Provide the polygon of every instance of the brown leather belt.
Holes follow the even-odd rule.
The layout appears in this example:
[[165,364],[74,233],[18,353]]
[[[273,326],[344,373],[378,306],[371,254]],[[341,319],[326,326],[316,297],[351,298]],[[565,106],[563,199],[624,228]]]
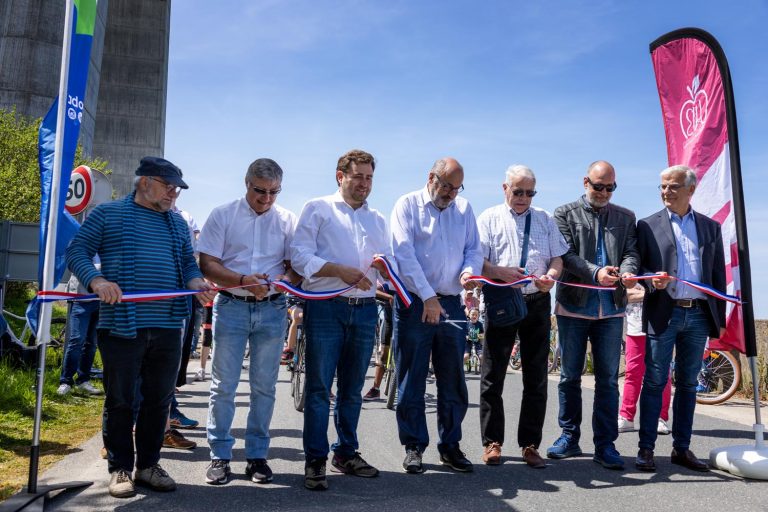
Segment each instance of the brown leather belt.
[[675,299],[674,302],[675,306],[681,307],[686,309],[693,308],[704,307],[707,303],[707,301],[702,299],[692,299]]

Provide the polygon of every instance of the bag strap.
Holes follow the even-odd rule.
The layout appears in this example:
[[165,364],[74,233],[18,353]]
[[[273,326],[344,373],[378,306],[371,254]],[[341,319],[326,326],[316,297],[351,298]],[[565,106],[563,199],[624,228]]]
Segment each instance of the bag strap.
[[524,269],[527,262],[529,240],[530,236],[530,229],[531,225],[532,211],[529,210],[528,214],[526,218],[524,229],[524,238],[522,246],[521,253],[520,267]]

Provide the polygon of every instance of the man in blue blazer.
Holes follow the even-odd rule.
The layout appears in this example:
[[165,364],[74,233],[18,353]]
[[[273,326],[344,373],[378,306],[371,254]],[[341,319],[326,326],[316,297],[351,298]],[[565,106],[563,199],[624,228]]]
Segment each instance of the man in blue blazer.
[[698,182],[695,173],[687,166],[673,166],[662,171],[660,188],[664,209],[638,222],[637,233],[642,273],[661,273],[648,284],[649,293],[644,298],[643,329],[647,334],[646,370],[640,401],[640,428],[636,468],[645,471],[655,471],[654,448],[657,435],[657,420],[661,408],[662,392],[668,378],[673,349],[676,355],[675,378],[676,389],[673,404],[673,446],[671,462],[698,471],[708,471],[707,464],[699,460],[689,448],[695,404],[697,379],[707,338],[719,338],[725,331],[725,303],[670,277],[674,277],[705,284],[722,292],[726,287],[724,252],[720,225],[715,221],[693,210],[689,205]]

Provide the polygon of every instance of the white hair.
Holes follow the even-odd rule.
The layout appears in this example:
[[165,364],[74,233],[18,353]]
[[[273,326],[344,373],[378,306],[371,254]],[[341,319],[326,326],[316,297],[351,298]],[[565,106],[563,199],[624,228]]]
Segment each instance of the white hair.
[[690,167],[683,165],[675,165],[665,169],[660,173],[660,177],[663,178],[667,175],[679,173],[684,173],[685,177],[684,186],[687,187],[693,186],[697,184],[697,178],[695,173]]
[[531,169],[524,165],[516,164],[509,167],[506,171],[506,183],[509,184],[514,178],[519,177],[523,177],[528,178],[536,182],[536,178],[535,175]]

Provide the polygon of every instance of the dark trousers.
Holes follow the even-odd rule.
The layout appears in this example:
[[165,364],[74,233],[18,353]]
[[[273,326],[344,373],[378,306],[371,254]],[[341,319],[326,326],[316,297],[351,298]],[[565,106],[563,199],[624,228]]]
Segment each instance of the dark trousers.
[[[146,328],[137,330],[136,338],[112,337],[106,329],[98,330],[98,344],[102,355],[105,396],[102,433],[104,445],[108,452],[108,468],[110,473],[120,469],[132,471],[135,463],[137,468],[144,469],[158,463],[167,419],[180,359],[181,347],[181,329]],[[142,396],[135,427],[135,442],[136,454],[134,460],[134,418],[133,407],[138,379],[141,379],[140,392]]]
[[551,328],[550,317],[551,304],[549,292],[533,295],[530,300],[526,300],[528,313],[524,319],[514,325],[506,327],[496,327],[488,325],[484,341],[480,395],[480,413],[481,433],[483,446],[493,442],[504,443],[505,418],[502,395],[504,382],[511,353],[517,334],[520,339],[520,353],[522,362],[523,384],[522,400],[518,425],[518,442],[521,447],[534,446],[538,448],[541,442],[546,409],[548,361]]

